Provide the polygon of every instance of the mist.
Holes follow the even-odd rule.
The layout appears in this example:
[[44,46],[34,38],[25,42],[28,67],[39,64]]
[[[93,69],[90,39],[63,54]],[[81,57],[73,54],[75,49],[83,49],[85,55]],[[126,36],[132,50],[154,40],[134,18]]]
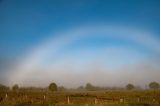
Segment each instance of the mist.
[[[73,30],[65,32],[55,39],[55,37],[47,39],[43,41],[37,46],[32,47],[25,55],[21,57],[17,63],[12,64],[12,67],[8,67],[8,73],[2,74],[7,76],[3,83],[10,85],[17,83],[21,86],[47,86],[51,82],[56,82],[58,85],[63,86],[70,88],[75,88],[79,86],[84,85],[88,82],[98,86],[107,87],[124,87],[127,83],[132,83],[143,88],[150,82],[155,81],[159,82],[160,81],[159,77],[160,73],[159,60],[159,44],[158,40],[151,36],[152,34],[145,32],[139,32],[134,29],[125,28],[119,27],[113,27],[109,28],[104,26],[96,30],[92,26],[87,29],[85,26],[83,29]],[[107,43],[111,41],[119,42],[123,44],[114,45],[111,43]],[[116,35],[114,30],[117,30]],[[127,36],[131,35],[135,37]]]
[[153,81],[160,82],[160,32],[159,28],[160,24],[159,3],[158,1],[147,1],[143,0],[139,2],[135,1],[95,1],[64,1],[60,2],[54,1],[42,1],[38,3],[31,1],[10,1],[0,0],[0,12],[2,17],[0,17],[0,43],[0,84],[11,86],[15,84],[22,86],[39,86],[46,87],[49,83],[54,82],[59,86],[64,86],[70,88],[75,88],[79,86],[84,85],[88,82],[98,86],[110,86],[112,87],[117,86],[124,87],[126,84],[131,83],[135,85],[143,87]]

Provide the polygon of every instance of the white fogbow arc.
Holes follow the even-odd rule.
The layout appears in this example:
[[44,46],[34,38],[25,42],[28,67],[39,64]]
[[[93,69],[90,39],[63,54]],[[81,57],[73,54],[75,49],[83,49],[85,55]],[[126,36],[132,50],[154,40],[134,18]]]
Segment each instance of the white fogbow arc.
[[41,44],[31,50],[27,55],[22,58],[17,66],[13,69],[12,68],[13,72],[12,76],[9,80],[9,83],[18,82],[28,75],[28,73],[30,73],[38,67],[38,66],[45,58],[47,56],[52,52],[52,54],[56,53],[65,46],[76,40],[86,36],[87,35],[91,37],[92,37],[92,34],[99,34],[99,36],[104,36],[108,37],[108,36],[130,40],[141,45],[150,49],[159,54],[160,54],[160,45],[159,40],[153,37],[153,35],[148,32],[143,32],[136,29],[123,27],[113,26],[99,26],[93,27],[83,27],[79,28],[69,31],[62,33],[57,33],[56,36],[58,36],[57,38],[53,37],[54,38],[50,38]]

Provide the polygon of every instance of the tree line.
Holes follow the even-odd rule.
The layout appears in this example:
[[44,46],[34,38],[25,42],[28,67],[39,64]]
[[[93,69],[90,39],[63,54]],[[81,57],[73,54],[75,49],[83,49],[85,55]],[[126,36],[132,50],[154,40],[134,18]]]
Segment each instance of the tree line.
[[[14,85],[10,88],[4,85],[0,84],[0,91],[10,91],[8,90],[17,91],[53,91],[51,92],[57,91],[61,91],[70,90],[62,86],[56,86],[58,85],[54,82],[53,82],[49,84],[48,87],[43,88],[39,87],[19,87],[19,85],[17,84]],[[124,91],[124,89],[129,90],[139,89],[141,88],[137,87],[134,85],[130,83],[128,84],[124,87],[123,88],[119,87],[102,87],[96,86],[90,83],[88,83],[84,86],[81,86],[75,89],[70,89],[73,90],[85,90],[90,91],[105,90],[119,90],[123,89]],[[160,84],[157,82],[152,82],[148,84],[149,89],[155,89],[153,90],[160,89]]]

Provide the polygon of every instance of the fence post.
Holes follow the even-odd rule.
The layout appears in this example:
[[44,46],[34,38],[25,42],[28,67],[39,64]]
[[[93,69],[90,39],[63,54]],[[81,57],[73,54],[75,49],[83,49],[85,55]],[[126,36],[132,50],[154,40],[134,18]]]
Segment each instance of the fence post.
[[45,94],[43,97],[44,101],[46,98]]
[[94,100],[95,104],[96,106],[98,102],[96,96]]
[[86,102],[85,106],[89,106]]
[[120,100],[120,103],[124,102],[123,101],[122,97]]
[[137,101],[140,102],[140,99],[138,97]]
[[68,95],[67,99],[67,103],[70,104],[70,99]]
[[28,97],[29,96],[25,95],[25,98],[28,99]]
[[9,98],[8,97],[8,94],[6,92],[5,99]]
[[153,102],[155,102],[155,99],[153,99]]

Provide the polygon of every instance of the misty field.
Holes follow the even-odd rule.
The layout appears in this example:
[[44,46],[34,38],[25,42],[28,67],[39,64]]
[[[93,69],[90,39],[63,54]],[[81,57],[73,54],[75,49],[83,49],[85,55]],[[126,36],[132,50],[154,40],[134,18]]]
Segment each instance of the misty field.
[[158,90],[148,90],[134,91],[120,90],[115,91],[109,90],[107,91],[63,91],[53,92],[33,91],[26,91],[28,92],[21,91],[15,92],[17,91],[4,92],[0,92],[0,106],[160,106],[160,91]]

